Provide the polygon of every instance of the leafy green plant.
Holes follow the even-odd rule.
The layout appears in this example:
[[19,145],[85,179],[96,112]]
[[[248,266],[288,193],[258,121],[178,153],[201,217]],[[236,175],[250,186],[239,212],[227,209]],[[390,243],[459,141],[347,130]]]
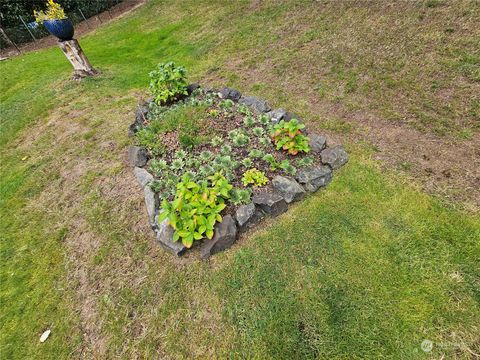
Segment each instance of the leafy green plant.
[[231,153],[232,151],[232,147],[227,144],[223,145],[222,145],[220,149],[220,153],[223,155],[227,155]]
[[253,161],[249,158],[248,157],[244,159],[241,162],[241,163],[245,168],[249,168],[253,165]]
[[151,91],[155,102],[159,105],[169,103],[179,98],[179,96],[188,94],[187,90],[186,71],[184,67],[176,66],[175,63],[170,61],[166,63],[161,63],[157,65],[157,69],[152,71],[149,73],[150,79],[150,91]]
[[168,169],[168,165],[166,161],[164,160],[154,159],[150,161],[149,166],[150,170],[158,177],[159,177],[163,174],[162,173]]
[[262,137],[258,140],[260,145],[264,147],[267,147],[272,145],[271,139],[267,137]]
[[206,178],[207,177],[213,174],[215,171],[212,166],[208,165],[203,165],[199,167],[199,171],[200,175],[201,175]]
[[46,20],[59,20],[67,18],[65,14],[64,10],[61,5],[56,3],[52,0],[47,0],[47,10],[46,12],[42,11],[38,11],[34,10],[34,16],[36,20],[37,23],[42,24]]
[[211,139],[211,145],[215,147],[220,146],[224,141],[220,136],[216,136]]
[[149,185],[152,190],[153,191],[157,193],[161,192],[163,190],[164,186],[164,182],[160,180],[155,180],[151,182],[150,183]]
[[177,159],[182,159],[182,160],[186,158],[187,156],[188,155],[186,151],[182,150],[177,150],[174,155],[174,158]]
[[252,168],[243,173],[242,180],[243,186],[247,186],[251,184],[257,187],[266,185],[268,183],[268,179],[263,172],[256,169],[257,168]]
[[310,152],[309,138],[301,134],[301,130],[305,127],[304,125],[299,123],[297,119],[293,119],[287,122],[282,120],[277,124],[274,127],[272,131],[272,138],[276,146],[277,150],[281,149],[285,150],[292,155],[296,155],[300,152]]
[[252,113],[249,107],[243,104],[242,104],[238,106],[238,112],[244,115],[251,115]]
[[251,158],[261,158],[265,155],[264,154],[261,150],[257,149],[251,149],[248,155]]
[[233,137],[232,140],[233,145],[240,147],[247,145],[250,141],[250,139],[248,135],[241,132],[240,132]]
[[267,162],[269,163],[271,170],[276,170],[279,166],[280,164],[276,161],[275,157],[271,154],[265,154],[262,159]]
[[139,130],[136,134],[136,141],[139,146],[144,147],[153,155],[157,156],[161,155],[166,151],[163,145],[156,134],[147,128]]
[[253,116],[249,115],[247,115],[244,119],[243,121],[245,126],[247,127],[251,127],[255,124],[255,120]]
[[297,161],[296,165],[299,167],[306,167],[310,166],[314,164],[314,160],[313,158],[309,156],[305,156],[305,157]]
[[286,160],[282,160],[278,166],[280,168],[290,175],[295,175],[297,171],[297,170],[294,166],[290,164],[289,160],[288,160],[284,159]]
[[174,228],[173,241],[181,240],[184,246],[190,248],[195,240],[200,240],[206,236],[209,240],[213,237],[215,224],[222,221],[221,212],[226,206],[225,200],[230,198],[230,192],[233,187],[223,175],[217,173],[209,177],[208,181],[194,182],[188,174],[184,174],[181,181],[177,185],[177,187],[174,200],[170,203],[164,199],[162,206],[163,211],[159,217],[160,222],[168,218],[168,223]]
[[183,160],[181,159],[174,159],[171,164],[170,167],[173,171],[177,171],[182,170],[185,164]]
[[225,100],[221,100],[219,104],[219,107],[224,110],[229,110],[233,108],[234,104],[234,102],[230,99],[223,99]]
[[264,134],[264,129],[261,127],[256,127],[252,129],[252,132],[255,136],[260,137]]
[[200,160],[204,162],[207,162],[211,160],[213,156],[213,153],[207,150],[203,151],[202,151],[199,156]]
[[234,205],[247,204],[250,202],[252,191],[250,188],[243,189],[237,188],[233,188],[230,192],[230,197],[229,201]]
[[201,164],[201,163],[200,159],[196,158],[197,157],[189,156],[191,157],[187,157],[186,161],[185,159],[186,166],[190,168],[197,169]]
[[263,125],[266,126],[271,124],[271,121],[267,114],[262,113],[264,114],[260,114],[258,118],[258,122]]

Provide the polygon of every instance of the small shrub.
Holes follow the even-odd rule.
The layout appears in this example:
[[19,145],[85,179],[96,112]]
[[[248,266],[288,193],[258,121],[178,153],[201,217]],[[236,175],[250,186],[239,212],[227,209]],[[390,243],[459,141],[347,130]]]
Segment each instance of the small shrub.
[[296,155],[300,152],[309,152],[310,150],[308,137],[301,134],[301,130],[305,127],[304,125],[299,123],[297,119],[293,119],[287,122],[283,121],[285,120],[280,121],[277,125],[275,125],[272,131],[272,136],[273,140],[276,145],[277,150],[281,149],[285,150],[292,155]]
[[256,169],[257,168],[253,168],[249,170],[248,170],[243,174],[242,178],[242,182],[244,186],[247,186],[251,184],[257,187],[265,185],[268,183],[268,179],[263,172]]
[[275,170],[279,167],[279,163],[276,161],[275,157],[271,154],[265,154],[262,159],[267,162],[269,163],[271,170]]
[[266,126],[271,124],[271,121],[267,114],[260,114],[258,118],[258,122],[263,125]]
[[186,72],[185,68],[179,66],[177,67],[174,62],[163,63],[157,65],[157,69],[149,73],[150,79],[150,90],[152,93],[154,100],[159,106],[177,100],[179,96],[188,94],[187,89]]
[[226,207],[225,200],[229,198],[232,187],[223,175],[217,174],[209,177],[208,181],[196,182],[192,181],[189,175],[185,174],[177,185],[177,188],[174,200],[170,203],[164,199],[162,206],[163,211],[159,217],[160,222],[167,218],[169,223],[174,228],[173,241],[181,240],[184,246],[190,248],[195,240],[200,240],[204,237],[211,239],[214,234],[214,228],[216,221],[221,222],[222,218],[220,212]]

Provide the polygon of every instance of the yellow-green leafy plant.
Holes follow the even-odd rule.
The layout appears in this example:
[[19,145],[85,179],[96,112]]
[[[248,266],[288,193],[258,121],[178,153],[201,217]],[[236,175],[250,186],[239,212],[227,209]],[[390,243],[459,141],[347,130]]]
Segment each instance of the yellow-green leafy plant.
[[299,123],[297,119],[293,119],[287,122],[283,120],[276,124],[272,130],[272,138],[276,146],[277,150],[281,149],[285,150],[292,155],[296,155],[300,152],[304,152],[306,153],[310,151],[309,138],[300,133],[305,126]]
[[243,174],[242,178],[242,182],[244,186],[252,185],[258,187],[266,185],[268,183],[268,179],[262,171],[255,169],[257,168],[253,168],[248,170]]
[[47,8],[46,12],[42,11],[38,11],[34,10],[34,15],[37,23],[42,24],[46,20],[56,20],[65,19],[66,17],[64,10],[61,5],[56,3],[52,0],[47,0]]
[[215,224],[222,221],[221,211],[226,207],[225,200],[229,199],[231,191],[233,187],[222,174],[217,173],[209,177],[207,181],[194,182],[189,174],[184,174],[181,181],[177,184],[177,188],[174,200],[170,203],[166,200],[163,201],[162,206],[163,211],[160,215],[159,220],[162,221],[168,218],[168,223],[174,228],[173,241],[181,240],[184,246],[190,248],[195,240],[200,240],[206,236],[209,240],[213,237]]

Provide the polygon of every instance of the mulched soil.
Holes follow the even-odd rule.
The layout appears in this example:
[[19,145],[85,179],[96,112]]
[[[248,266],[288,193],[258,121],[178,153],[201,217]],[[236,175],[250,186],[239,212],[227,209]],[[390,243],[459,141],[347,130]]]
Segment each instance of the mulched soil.
[[[259,149],[265,154],[272,154],[278,163],[284,160],[289,160],[291,164],[295,166],[296,161],[308,155],[306,153],[300,153],[294,156],[289,154],[285,151],[277,150],[274,146],[273,142],[266,148],[259,143],[259,139],[248,130],[254,127],[262,127],[265,131],[264,136],[269,136],[268,131],[266,127],[257,122],[250,128],[246,127],[243,121],[246,115],[238,112],[236,105],[227,111],[223,110],[219,105],[222,99],[215,97],[213,104],[206,109],[202,128],[198,135],[208,137],[219,136],[226,141],[220,146],[214,146],[209,142],[197,146],[190,150],[182,149],[193,155],[198,155],[203,151],[211,151],[215,156],[221,153],[221,146],[227,144],[231,146],[232,150],[230,154],[232,160],[241,161],[247,157],[251,149]],[[272,170],[269,163],[261,159],[251,159],[253,163],[250,168],[255,168],[263,172],[270,181],[264,186],[260,187],[250,187],[253,191],[252,196],[261,192],[273,192],[271,181],[276,175],[281,175],[287,177],[292,176],[287,174],[281,169]],[[178,138],[178,132],[175,130],[163,134],[159,137],[166,149],[165,153],[161,158],[170,163],[174,156],[175,152],[181,148]],[[247,130],[250,140],[250,144],[240,147],[234,146],[228,139],[229,132],[240,128]],[[243,173],[247,170],[244,166],[240,166],[233,170],[234,180],[230,182],[234,187],[243,188],[242,179]],[[237,207],[230,204],[226,208],[221,215],[231,214],[233,215]],[[322,165],[319,157],[308,154],[315,160],[312,166]],[[205,100],[205,94],[197,95],[197,99],[201,100]],[[212,110],[218,111],[218,115],[214,116],[210,114]],[[168,199],[173,201],[173,197]],[[146,168],[148,171],[148,163]],[[297,171],[301,168],[297,167]]]

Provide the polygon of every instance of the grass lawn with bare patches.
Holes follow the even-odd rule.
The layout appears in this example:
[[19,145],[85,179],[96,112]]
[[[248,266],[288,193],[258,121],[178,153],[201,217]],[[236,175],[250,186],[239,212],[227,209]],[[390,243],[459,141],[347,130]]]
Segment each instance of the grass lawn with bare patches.
[[[474,142],[478,132],[478,63],[477,30],[467,31],[479,17],[479,6],[473,2],[404,3],[396,5],[303,2],[289,3],[237,1],[232,3],[151,1],[130,15],[80,40],[86,53],[103,74],[78,84],[67,81],[71,69],[58,48],[39,51],[0,63],[0,159],[0,277],[0,352],[4,358],[67,358],[71,357],[130,358],[228,358],[425,358],[419,344],[426,338],[434,342],[433,356],[468,358],[479,352],[480,279],[480,223],[478,216],[422,192],[411,178],[395,170],[381,170],[376,160],[377,149],[368,142],[351,140],[361,125],[332,116],[357,109],[373,116],[387,116],[390,121],[446,137],[459,146]],[[159,62],[169,59],[188,68],[192,80],[236,86],[302,115],[310,128],[324,129],[333,140],[344,139],[352,157],[326,190],[311,196],[262,230],[244,235],[232,249],[216,256],[209,262],[200,262],[195,255],[176,260],[157,246],[145,218],[142,194],[135,182],[132,170],[125,165],[126,131],[147,84],[148,72]],[[37,339],[47,327],[53,333],[43,345]],[[452,100],[445,109],[445,96]]]

